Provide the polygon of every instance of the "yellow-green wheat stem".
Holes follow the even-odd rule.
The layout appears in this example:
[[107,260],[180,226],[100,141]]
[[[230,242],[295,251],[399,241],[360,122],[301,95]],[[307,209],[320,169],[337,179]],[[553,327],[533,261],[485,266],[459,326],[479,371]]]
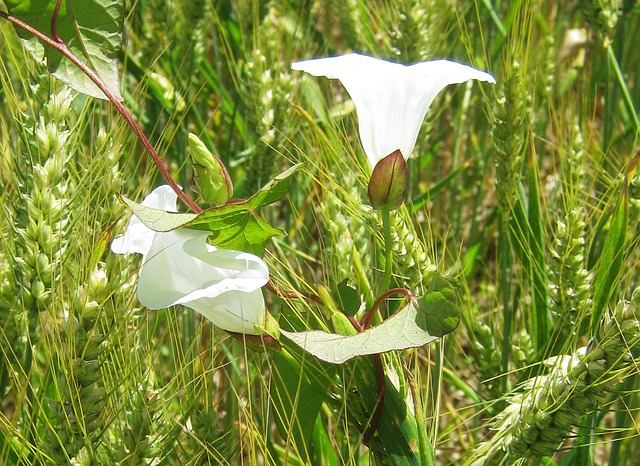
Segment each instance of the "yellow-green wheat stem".
[[557,344],[566,342],[567,338],[576,336],[576,324],[584,311],[590,306],[589,288],[591,280],[585,266],[586,257],[585,252],[584,225],[584,210],[578,206],[565,214],[564,219],[558,219],[554,240],[551,251],[550,273],[552,310],[556,316],[556,332],[560,337]]
[[619,0],[580,0],[579,5],[588,23],[607,45],[610,41],[610,36],[618,20],[619,11],[618,10]]
[[103,431],[105,390],[100,367],[104,362],[101,355],[109,346],[105,335],[96,324],[103,312],[103,307],[108,301],[111,289],[104,265],[99,265],[91,274],[86,284],[79,287],[69,308],[65,310],[64,318],[59,321],[58,335],[50,343],[52,351],[51,362],[57,395],[48,402],[52,431],[47,437],[48,455],[59,464],[74,459],[97,460],[101,442],[100,435]]
[[345,191],[328,189],[322,195],[322,199],[318,204],[318,214],[322,221],[328,242],[332,246],[323,250],[325,262],[335,280],[333,286],[345,279],[358,290],[365,302],[372,303],[375,299],[375,290],[371,288],[373,277],[371,273],[372,267],[370,234],[367,228],[365,217],[361,215],[362,211],[371,212],[371,208],[363,205],[362,194],[358,189],[357,180],[354,172],[346,170],[340,173],[342,187],[346,186]]
[[391,52],[407,63],[412,63],[432,59],[436,53],[434,49],[436,41],[433,39],[438,36],[441,17],[438,13],[440,8],[434,1],[414,0],[404,0],[389,4],[393,9],[390,16],[395,20],[390,21],[390,32]]
[[580,0],[580,6],[585,18],[597,36],[601,41],[605,49],[609,63],[614,74],[623,96],[622,100],[628,111],[637,133],[640,129],[640,120],[633,104],[633,100],[629,91],[626,80],[620,68],[612,46],[612,35],[620,14],[620,6],[621,2],[617,0]]
[[[512,313],[511,290],[512,283],[511,278],[513,262],[511,251],[511,237],[509,233],[509,223],[518,203],[518,191],[521,185],[522,171],[524,160],[525,136],[527,134],[525,105],[526,99],[526,91],[519,63],[515,61],[508,67],[502,88],[502,94],[497,100],[494,110],[493,138],[495,154],[495,182],[496,194],[501,214],[501,218],[498,242],[499,265],[500,269],[499,288],[502,300],[503,318],[502,346],[501,351],[503,372],[507,373],[511,350],[512,327],[514,320]],[[503,383],[507,382],[507,378],[503,378]]]
[[572,133],[571,147],[566,156],[561,159],[561,180],[562,198],[565,210],[556,221],[556,226],[550,246],[551,259],[549,263],[549,293],[550,309],[554,317],[555,324],[553,345],[558,349],[571,337],[575,336],[583,312],[592,307],[589,290],[591,279],[586,268],[585,208],[579,200],[588,191],[584,161],[584,142],[580,126],[575,124]]
[[[41,110],[38,116],[27,116],[23,129],[27,143],[14,147],[12,164],[17,168],[10,178],[16,189],[10,195],[14,197],[3,214],[8,217],[14,233],[9,241],[9,251],[2,259],[10,261],[10,273],[4,277],[2,303],[10,306],[2,306],[2,321],[8,324],[5,330],[14,340],[3,340],[7,345],[2,350],[7,365],[13,369],[12,385],[17,393],[25,393],[27,401],[18,415],[30,420],[37,417],[36,391],[31,381],[34,377],[34,353],[38,347],[40,336],[39,327],[42,314],[54,316],[58,301],[58,291],[63,275],[63,265],[68,243],[66,235],[69,228],[69,218],[65,209],[71,189],[66,176],[67,149],[70,134],[67,116],[70,110],[72,98],[68,90],[50,95],[44,87],[36,87],[33,97],[41,100]],[[34,423],[26,422],[25,435],[29,442],[35,443],[40,432]]]

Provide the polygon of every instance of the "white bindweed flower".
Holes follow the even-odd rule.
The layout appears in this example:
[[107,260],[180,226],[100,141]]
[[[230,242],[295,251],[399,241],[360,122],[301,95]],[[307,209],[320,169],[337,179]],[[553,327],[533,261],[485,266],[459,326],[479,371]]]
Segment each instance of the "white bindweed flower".
[[[150,309],[161,309],[180,304],[195,310],[221,328],[233,332],[249,334],[262,334],[267,313],[261,288],[268,282],[269,276],[268,268],[261,258],[249,253],[219,249],[207,243],[208,232],[183,228],[167,232],[155,232],[143,224],[137,216],[133,215],[124,236],[117,237],[111,244],[111,250],[117,254],[140,253],[143,257],[138,283],[138,297],[141,304]],[[141,203],[145,206],[170,212],[176,212],[177,195],[167,184],[157,188]]]
[[378,161],[399,149],[405,159],[410,156],[415,146],[420,127],[431,104],[438,93],[450,84],[462,83],[472,79],[495,83],[495,79],[490,75],[466,65],[446,60],[437,60],[408,65],[399,64],[363,55],[353,53],[347,55],[294,62],[291,69],[304,71],[315,76],[323,76],[341,81],[355,104],[358,116],[360,137],[366,154],[373,169]]

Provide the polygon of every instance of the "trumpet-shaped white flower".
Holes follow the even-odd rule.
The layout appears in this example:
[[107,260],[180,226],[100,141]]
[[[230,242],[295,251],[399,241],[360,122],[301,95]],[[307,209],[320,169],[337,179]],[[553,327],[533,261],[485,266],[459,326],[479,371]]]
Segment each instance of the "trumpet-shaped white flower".
[[[233,332],[249,334],[261,334],[267,314],[261,288],[268,282],[269,274],[266,264],[258,257],[252,254],[229,250],[221,250],[207,243],[208,232],[182,228],[168,232],[155,232],[143,224],[137,216],[133,215],[124,236],[118,237],[111,243],[111,250],[117,254],[140,253],[143,257],[138,283],[138,297],[141,304],[150,309],[161,309],[180,304],[195,310],[221,328]],[[168,185],[157,187],[144,201],[142,205],[170,212],[176,212],[177,195]]]
[[405,158],[410,156],[415,146],[420,127],[431,104],[439,92],[449,84],[462,83],[472,79],[495,83],[495,79],[490,75],[466,65],[446,60],[437,60],[408,65],[399,64],[363,55],[353,53],[347,55],[294,62],[291,69],[304,71],[315,76],[323,76],[341,81],[354,102],[358,116],[360,137],[366,154],[373,169],[378,161],[399,149]]

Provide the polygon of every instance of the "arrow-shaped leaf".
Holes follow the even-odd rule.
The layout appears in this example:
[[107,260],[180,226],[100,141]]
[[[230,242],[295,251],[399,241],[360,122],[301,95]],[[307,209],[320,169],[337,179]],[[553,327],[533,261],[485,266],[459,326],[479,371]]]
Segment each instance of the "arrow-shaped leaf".
[[247,203],[248,208],[255,209],[271,204],[283,198],[288,193],[290,185],[291,177],[303,164],[299,163],[286,170],[275,177],[248,200]]
[[622,270],[623,262],[627,252],[625,248],[626,235],[629,219],[628,180],[625,176],[617,204],[610,222],[609,230],[606,236],[604,244],[593,281],[593,311],[591,315],[591,330],[594,335],[600,325],[608,304],[618,287],[614,285]]
[[162,210],[144,206],[133,201],[121,195],[120,198],[147,227],[157,232],[167,232],[185,226],[197,218],[197,214],[169,212]]

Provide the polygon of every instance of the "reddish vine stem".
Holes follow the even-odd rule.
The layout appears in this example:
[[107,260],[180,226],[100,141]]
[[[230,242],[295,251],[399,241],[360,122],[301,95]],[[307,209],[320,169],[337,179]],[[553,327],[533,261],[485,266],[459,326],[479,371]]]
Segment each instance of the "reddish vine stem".
[[57,0],[52,14],[51,23],[51,31],[52,39],[56,42],[60,44],[64,44],[64,42],[59,36],[57,32],[57,22],[59,13],[61,6],[62,0]]
[[404,288],[394,288],[389,290],[384,293],[375,301],[373,305],[361,318],[360,323],[363,329],[367,329],[370,325],[372,319],[375,312],[386,299],[395,294],[402,294],[410,300],[414,300],[415,298],[412,293],[408,290]]
[[256,348],[264,349],[265,348],[273,348],[279,351],[282,347],[281,343],[271,335],[265,334],[257,335],[233,332],[226,330],[226,332],[237,340],[246,345]]
[[377,398],[375,408],[368,425],[363,434],[363,442],[367,445],[377,429],[381,420],[384,403],[386,388],[386,381],[384,371],[380,354],[373,354],[372,356],[376,370],[376,374],[378,386]]
[[55,39],[49,37],[17,18],[0,10],[0,17],[10,22],[15,26],[28,32],[60,53],[68,59],[86,75],[104,93],[107,98],[116,108],[121,115],[129,125],[150,155],[161,174],[177,195],[194,213],[201,213],[203,210],[183,192],[177,184],[172,178],[168,170],[164,165],[159,156],[150,142],[127,108],[122,104],[99,77],[79,59],[57,35],[57,29],[54,22],[57,21],[57,11],[55,11],[52,20],[52,35],[54,35]]
[[[380,354],[372,354],[378,386],[377,397],[374,411],[366,427],[363,432],[363,442],[367,445],[375,433],[380,423],[383,409],[386,389],[386,380]],[[395,288],[388,291],[378,298],[370,310],[365,314],[360,323],[352,316],[342,310],[340,310],[348,319],[357,332],[364,332],[370,323],[371,317],[380,304],[390,296],[394,294],[402,294],[413,300],[413,296],[410,291],[402,288]],[[280,297],[288,299],[308,299],[318,304],[323,305],[322,300],[316,295],[312,293],[296,292],[282,290],[276,287],[272,281],[269,281],[265,287],[271,292]]]
[[[375,366],[378,385],[378,391],[376,404],[369,423],[363,434],[363,440],[366,445],[374,434],[380,424],[384,403],[386,387],[386,380],[380,354],[373,354],[372,356]],[[362,317],[360,323],[360,331],[364,331],[370,326],[373,315],[383,302],[391,296],[395,294],[401,294],[405,296],[410,300],[416,299],[409,290],[402,288],[394,288],[385,292],[377,299],[369,310]]]
[[277,288],[275,284],[270,280],[265,286],[266,289],[276,295],[282,298],[289,299],[307,299],[312,301],[318,304],[323,304],[320,298],[316,295],[312,293],[287,291]]
[[[320,298],[313,293],[285,291],[277,288],[273,282],[269,281],[265,287],[268,291],[282,298],[289,299],[307,299],[317,304],[322,305],[324,304]],[[356,331],[361,332],[363,329],[360,323],[352,316],[340,308],[339,311],[346,316]]]

